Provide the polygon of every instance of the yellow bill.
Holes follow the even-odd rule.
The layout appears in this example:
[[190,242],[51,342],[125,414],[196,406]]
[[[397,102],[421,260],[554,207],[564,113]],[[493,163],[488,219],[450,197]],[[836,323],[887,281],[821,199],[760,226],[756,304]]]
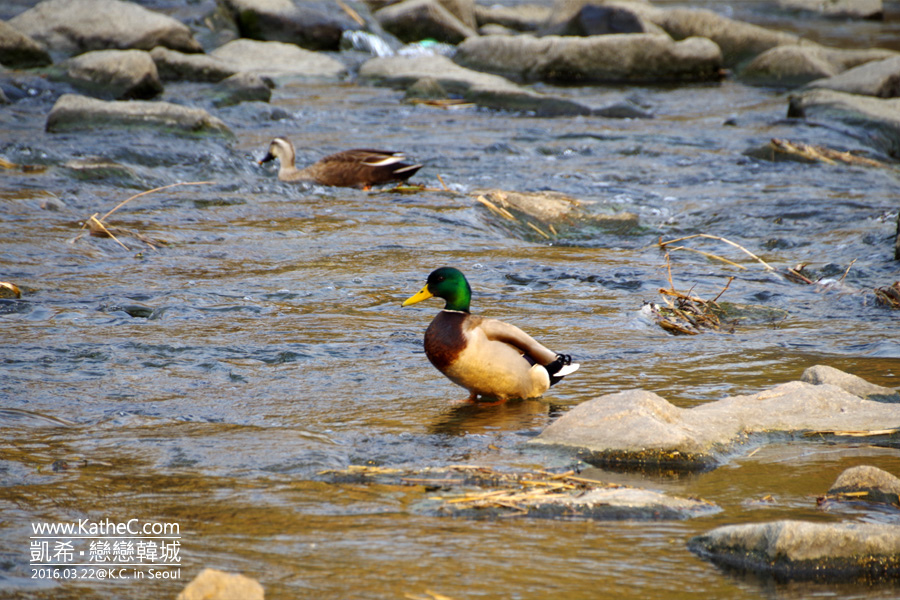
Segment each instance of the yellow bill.
[[414,304],[427,299],[433,297],[433,295],[428,289],[427,285],[420,290],[420,291],[403,302],[401,306],[404,307]]

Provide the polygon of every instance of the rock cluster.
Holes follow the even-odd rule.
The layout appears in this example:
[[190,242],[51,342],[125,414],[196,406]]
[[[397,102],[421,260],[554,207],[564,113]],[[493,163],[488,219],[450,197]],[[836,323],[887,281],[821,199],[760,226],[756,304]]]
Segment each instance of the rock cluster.
[[[564,447],[591,462],[621,467],[642,468],[649,466],[689,469],[712,469],[747,447],[747,442],[764,443],[791,435],[815,433],[809,439],[855,440],[861,434],[872,440],[895,438],[900,430],[900,394],[828,366],[818,365],[805,370],[800,381],[784,384],[753,395],[731,397],[684,410],[674,406],[656,394],[638,389],[605,396],[580,404],[547,427],[531,444]],[[896,578],[900,572],[900,524],[822,523],[798,521],[773,521],[719,527],[691,539],[688,547],[700,556],[729,569],[759,573],[786,580],[876,580]],[[900,480],[895,475],[864,464],[845,470],[818,503],[823,504],[839,502],[874,503],[900,510]]]
[[786,434],[800,434],[813,431],[840,437],[841,432],[876,431],[900,426],[900,396],[893,390],[877,387],[859,378],[828,367],[816,366],[807,370],[799,381],[782,384],[756,394],[726,398],[687,409],[678,408],[656,394],[643,390],[630,390],[602,396],[581,404],[553,423],[530,443],[568,448],[587,460],[603,464],[657,466],[687,469],[703,469],[715,467],[753,440],[757,442]]
[[[897,54],[887,50],[850,50],[829,48],[789,34],[737,21],[708,10],[658,7],[639,0],[559,0],[554,7],[527,4],[511,7],[478,5],[472,0],[370,0],[366,5],[294,0],[218,0],[218,10],[206,21],[217,28],[203,39],[217,42],[207,53],[191,28],[176,19],[123,0],[45,0],[0,25],[0,63],[15,70],[50,66],[50,75],[89,96],[107,100],[150,100],[165,94],[165,84],[186,81],[220,84],[204,96],[209,108],[249,101],[268,101],[272,88],[288,79],[342,79],[354,74],[359,58],[342,60],[320,53],[348,48],[345,40],[367,35],[379,44],[351,44],[357,48],[379,48],[377,56],[360,67],[360,81],[407,88],[432,77],[445,88],[448,96],[493,109],[519,111],[547,117],[593,115],[615,118],[644,118],[649,113],[624,101],[597,107],[514,84],[531,82],[643,84],[718,81],[731,72],[749,83],[786,87],[807,86],[792,97],[789,115],[835,120],[855,128],[884,130],[870,142],[892,155],[896,153],[896,106],[888,101],[870,102],[864,96],[887,99],[897,94]],[[878,18],[883,12],[878,0],[865,3],[830,3],[827,17]],[[791,4],[802,0],[785,0],[784,11],[816,8]],[[847,94],[839,100],[817,92],[824,89]],[[455,53],[452,64],[439,54]]]

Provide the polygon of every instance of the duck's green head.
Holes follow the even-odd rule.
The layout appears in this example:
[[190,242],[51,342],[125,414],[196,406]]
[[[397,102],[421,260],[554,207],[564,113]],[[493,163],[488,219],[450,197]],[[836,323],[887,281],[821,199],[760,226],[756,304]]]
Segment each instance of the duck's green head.
[[402,306],[408,306],[432,297],[438,297],[446,300],[445,310],[451,310],[469,312],[471,297],[471,289],[468,282],[462,272],[452,267],[445,267],[434,270],[428,277],[426,284],[421,291],[404,301]]

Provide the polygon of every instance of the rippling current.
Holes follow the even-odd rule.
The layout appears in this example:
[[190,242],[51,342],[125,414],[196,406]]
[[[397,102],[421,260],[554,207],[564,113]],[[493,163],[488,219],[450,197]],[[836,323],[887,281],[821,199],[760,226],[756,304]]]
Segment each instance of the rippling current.
[[[723,512],[685,522],[481,521],[434,517],[418,509],[428,491],[416,486],[329,484],[318,473],[355,464],[418,468],[462,463],[505,469],[568,468],[572,457],[522,445],[559,414],[598,395],[630,388],[649,388],[683,408],[797,379],[808,365],[827,364],[888,387],[900,387],[900,328],[897,314],[875,304],[872,289],[900,280],[900,265],[892,257],[898,210],[896,169],[760,161],[744,154],[776,137],[824,145],[886,159],[842,131],[786,118],[786,94],[735,83],[673,87],[537,88],[599,104],[626,97],[655,113],[654,120],[548,119],[469,108],[448,110],[402,103],[402,92],[353,84],[293,83],[276,89],[271,105],[247,104],[215,112],[235,131],[236,139],[186,138],[145,130],[47,135],[43,123],[56,95],[51,85],[33,79],[30,96],[0,110],[0,157],[42,169],[0,173],[0,279],[22,287],[22,300],[0,300],[0,590],[19,598],[171,597],[205,565],[259,578],[269,598],[398,598],[432,591],[455,598],[885,598],[895,588],[776,583],[724,573],[686,551],[687,538],[722,524],[777,519],[896,521],[896,516],[859,507],[823,512],[814,503],[844,468],[869,463],[900,474],[897,450],[785,440],[708,473],[676,477],[585,470],[594,477],[713,500]],[[400,302],[421,287],[431,269],[446,264],[463,269],[474,288],[473,311],[517,323],[551,348],[574,355],[583,367],[540,400],[481,407],[458,403],[467,395],[430,367],[420,346],[424,329],[440,305],[433,301],[400,310]],[[28,557],[32,523],[84,519],[178,521],[182,537],[181,581],[53,581],[33,579]],[[255,163],[276,134],[293,139],[302,164],[341,149],[372,146],[403,151],[426,165],[414,179],[428,190],[412,194],[289,185]],[[551,241],[508,232],[472,199],[472,191],[496,188],[523,191],[557,190],[591,203],[590,211],[637,213],[640,228]],[[670,274],[675,287],[710,299],[730,283],[720,299],[787,311],[780,317],[739,326],[734,332],[671,337],[640,312],[644,302],[660,302]],[[800,264],[830,285],[796,285],[726,243],[696,238],[683,245],[726,257],[744,269],[685,250],[670,253],[670,268],[656,242],[700,233],[728,238],[781,271]],[[129,233],[117,241],[83,234],[85,220],[144,190],[186,181],[211,183],[170,188],[133,199],[106,220],[113,225],[165,243],[154,249]],[[72,162],[97,156],[120,166],[87,174]],[[191,96],[192,84],[167,85],[165,100]],[[833,41],[847,24],[818,22],[822,35]],[[877,43],[884,30],[867,23],[864,30]]]

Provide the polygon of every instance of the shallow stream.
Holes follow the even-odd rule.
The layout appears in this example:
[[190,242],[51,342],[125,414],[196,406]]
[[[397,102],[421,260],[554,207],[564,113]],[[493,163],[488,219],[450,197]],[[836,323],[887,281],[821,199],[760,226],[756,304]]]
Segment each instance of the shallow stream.
[[[292,84],[276,89],[271,105],[243,105],[215,112],[236,132],[236,139],[188,138],[146,131],[46,134],[43,125],[55,95],[50,84],[0,111],[0,157],[47,170],[0,172],[0,279],[21,286],[24,298],[0,303],[0,596],[26,598],[171,597],[206,565],[258,578],[270,598],[400,598],[432,591],[454,598],[888,598],[900,593],[890,586],[784,584],[722,572],[685,549],[688,538],[723,524],[784,518],[896,522],[897,514],[856,507],[820,511],[815,501],[845,468],[866,463],[900,474],[897,449],[786,438],[710,472],[683,476],[605,472],[523,443],[572,406],[608,392],[645,387],[685,407],[794,380],[809,366],[825,363],[884,386],[900,387],[899,315],[875,304],[872,289],[900,280],[900,265],[892,257],[898,210],[896,169],[759,161],[743,154],[777,137],[879,155],[841,131],[788,119],[786,94],[727,81],[717,86],[547,88],[599,104],[628,96],[657,115],[652,120],[543,119],[470,108],[448,109],[404,104],[401,91],[348,84]],[[418,468],[470,463],[505,470],[582,468],[592,477],[713,500],[723,511],[684,522],[607,522],[440,518],[417,509],[429,493],[424,488],[323,482],[320,471],[358,464]],[[474,289],[473,311],[519,324],[548,346],[576,357],[582,368],[539,400],[481,407],[459,403],[467,396],[432,368],[421,349],[422,333],[440,305],[436,300],[400,310],[433,268],[447,264],[464,270]],[[181,581],[53,581],[33,579],[28,557],[32,523],[83,519],[179,522],[181,530]],[[744,270],[688,250],[670,253],[674,287],[711,299],[734,277],[721,299],[785,310],[787,317],[738,326],[735,332],[671,337],[641,314],[643,302],[659,302],[670,275],[657,241],[701,233],[728,238],[782,271],[800,264],[832,285],[793,284],[733,247],[704,238],[684,243],[741,264]],[[416,178],[428,191],[408,194],[289,185],[256,163],[276,134],[294,140],[300,164],[352,146],[398,149],[426,165]],[[510,234],[470,198],[473,190],[495,188],[523,191],[555,190],[592,202],[591,211],[637,213],[641,228],[552,241]],[[176,182],[215,182],[170,188],[134,199],[108,218],[108,223],[169,243],[156,249],[127,234],[117,241],[82,235],[82,223],[137,193]],[[812,22],[828,43],[856,48],[878,44],[897,24]],[[86,175],[66,162],[98,156],[127,167]],[[192,87],[168,85],[165,100],[191,95]]]

